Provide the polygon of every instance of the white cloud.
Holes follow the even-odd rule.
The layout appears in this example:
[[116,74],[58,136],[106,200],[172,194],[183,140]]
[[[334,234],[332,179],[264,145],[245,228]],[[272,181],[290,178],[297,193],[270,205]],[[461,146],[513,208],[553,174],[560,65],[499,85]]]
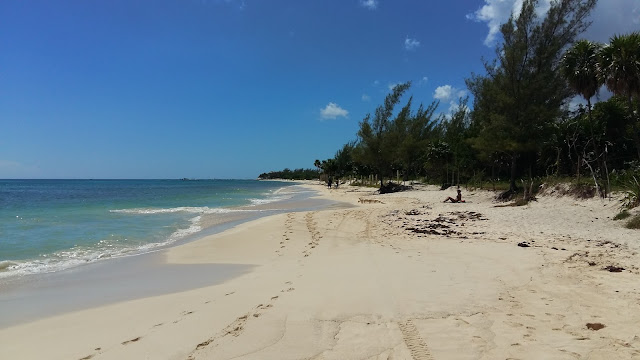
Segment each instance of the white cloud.
[[453,88],[451,85],[443,85],[445,86],[441,86],[437,87],[434,93],[433,97],[438,100],[445,101],[446,101],[450,100],[452,96]]
[[[626,34],[637,30],[640,24],[640,0],[604,0],[598,2],[591,14],[590,20],[594,21],[588,30],[580,37],[599,42],[607,42],[613,34]],[[484,44],[490,47],[494,45],[500,30],[500,25],[506,22],[512,14],[518,15],[522,6],[523,0],[484,0],[484,5],[474,12],[467,15],[468,19],[486,23],[489,29]],[[541,0],[536,11],[539,16],[543,16],[548,11],[552,0]]]
[[418,84],[421,85],[428,83],[428,79],[429,80],[427,76],[422,77],[419,81]]
[[369,95],[365,94],[363,94],[361,98],[363,100],[361,101],[368,102],[371,100],[371,99]]
[[[449,112],[448,116],[450,116],[454,113],[458,111],[460,108],[461,103],[460,105],[457,101],[453,101],[453,100],[449,102]],[[469,109],[466,105],[464,108],[466,112],[469,112]]]
[[[490,31],[484,41],[484,44],[489,47],[493,45],[500,30],[500,26],[507,21],[512,14],[518,15],[522,7],[523,0],[484,0],[485,4],[473,13],[467,15],[467,18],[473,20],[480,22],[486,22]],[[549,8],[552,0],[542,0],[539,4],[537,12],[540,15],[544,14]]]
[[400,83],[391,83],[387,85],[387,87],[389,91],[393,91],[399,84]]
[[335,119],[338,117],[345,117],[345,119],[348,115],[348,111],[342,108],[338,105],[336,103],[330,102],[325,108],[320,110],[320,114],[322,119]]
[[374,10],[377,9],[378,4],[378,0],[360,0],[360,5],[370,10]]
[[410,37],[406,37],[405,39],[404,46],[406,50],[413,50],[417,49],[420,45],[420,43],[418,40],[409,38]]
[[452,85],[444,85],[436,88],[433,97],[438,100],[442,101],[447,102],[463,97],[467,94],[467,90],[461,90],[451,86]]

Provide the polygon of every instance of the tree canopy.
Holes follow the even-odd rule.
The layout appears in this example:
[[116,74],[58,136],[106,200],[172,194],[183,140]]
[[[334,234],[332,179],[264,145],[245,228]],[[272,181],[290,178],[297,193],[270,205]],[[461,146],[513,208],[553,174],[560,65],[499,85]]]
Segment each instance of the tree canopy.
[[539,20],[536,10],[539,0],[524,0],[518,17],[512,16],[501,28],[503,42],[496,50],[496,60],[492,62],[485,62],[486,75],[473,75],[466,83],[474,97],[474,119],[480,131],[474,141],[474,147],[484,153],[503,153],[511,160],[510,190],[514,191],[516,187],[515,179],[518,173],[518,160],[529,154],[539,151],[551,134],[554,121],[562,115],[563,107],[572,94],[565,79],[558,70],[563,49],[572,43],[577,35],[587,28],[586,18],[595,5],[596,0],[562,0],[553,2],[545,18]]
[[[409,93],[411,82],[395,86],[381,104],[360,122],[356,140],[346,144],[330,159],[313,163],[326,177],[341,179],[347,177],[376,178],[382,191],[386,181],[402,175],[403,180],[420,178],[447,186],[485,179],[492,181],[508,180],[511,195],[517,190],[517,180],[547,175],[560,175],[591,178],[602,195],[610,191],[610,180],[623,182],[640,173],[640,32],[612,36],[608,45],[576,39],[589,26],[588,17],[597,0],[556,0],[545,15],[537,13],[539,0],[523,0],[522,9],[500,27],[502,40],[496,48],[495,59],[484,62],[484,74],[471,74],[466,83],[473,98],[461,98],[450,114],[438,113],[439,102],[433,102],[427,106],[420,104],[414,109],[414,98]],[[604,85],[615,94],[605,102],[595,96]],[[570,101],[578,96],[584,98],[586,106],[569,107]]]

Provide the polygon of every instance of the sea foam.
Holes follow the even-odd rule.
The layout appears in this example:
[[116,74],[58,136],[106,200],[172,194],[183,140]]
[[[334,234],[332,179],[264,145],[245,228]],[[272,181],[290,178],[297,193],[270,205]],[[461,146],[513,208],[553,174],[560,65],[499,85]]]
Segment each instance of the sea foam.
[[197,207],[177,207],[173,208],[142,208],[122,209],[108,210],[112,213],[135,214],[156,214],[177,213],[181,212],[201,214],[210,214],[227,213],[240,211],[244,211],[246,210],[241,210],[221,208]]
[[21,261],[0,261],[0,279],[15,276],[43,273],[55,272],[98,261],[113,258],[138,255],[155,251],[159,248],[169,245],[177,241],[202,230],[200,224],[201,216],[200,215],[190,219],[190,227],[179,229],[175,231],[164,241],[141,244],[136,246],[128,245],[123,245],[116,241],[106,240],[102,240],[93,246],[76,246],[70,249],[42,255],[37,259]]

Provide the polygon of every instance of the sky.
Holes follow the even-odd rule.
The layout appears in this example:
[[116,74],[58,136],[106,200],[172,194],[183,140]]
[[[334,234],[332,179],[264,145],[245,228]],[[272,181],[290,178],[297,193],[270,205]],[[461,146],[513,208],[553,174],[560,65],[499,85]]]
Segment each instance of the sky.
[[[256,178],[260,173],[287,168],[312,168],[314,160],[331,158],[342,145],[355,139],[360,121],[375,110],[395,84],[412,81],[409,93],[417,105],[440,101],[437,112],[447,114],[460,96],[466,96],[465,80],[473,73],[484,74],[482,59],[493,59],[499,39],[499,25],[520,7],[522,0],[61,0],[1,0],[0,11],[0,178]],[[623,34],[640,29],[640,0],[600,0],[592,15],[593,26],[580,37],[605,43],[614,34]],[[543,14],[550,0],[540,0],[540,10]]]

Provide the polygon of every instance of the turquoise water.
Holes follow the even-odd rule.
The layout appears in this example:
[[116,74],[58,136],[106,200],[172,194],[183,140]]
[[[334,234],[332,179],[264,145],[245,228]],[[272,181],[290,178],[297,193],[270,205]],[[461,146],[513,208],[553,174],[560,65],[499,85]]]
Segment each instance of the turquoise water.
[[241,211],[251,211],[251,205],[263,204],[287,198],[284,190],[291,183],[247,180],[204,180],[192,181],[170,180],[0,180],[0,278],[29,274],[51,272],[103,259],[144,253],[172,243],[202,230],[200,222],[203,215],[213,215]]

